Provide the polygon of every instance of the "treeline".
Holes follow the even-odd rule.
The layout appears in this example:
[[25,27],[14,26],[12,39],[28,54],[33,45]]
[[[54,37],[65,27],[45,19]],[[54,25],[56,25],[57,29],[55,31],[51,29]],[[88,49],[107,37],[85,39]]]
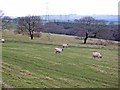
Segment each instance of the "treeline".
[[[9,18],[11,17],[4,16],[2,19],[2,26],[3,30],[6,29],[17,29],[15,30],[19,32],[17,33],[28,32],[31,37],[32,40],[33,38],[33,33],[36,32],[43,32],[59,34],[72,35],[78,36],[80,37],[88,37],[102,39],[111,40],[120,41],[119,35],[119,31],[120,31],[118,28],[118,25],[114,24],[114,22],[110,22],[103,20],[97,20],[92,17],[84,17],[78,20],[79,19],[75,19],[74,21],[61,22],[55,21],[55,20],[51,22],[45,21],[40,18],[40,16],[32,16],[20,17],[13,19]],[[87,36],[86,35],[87,32]]]

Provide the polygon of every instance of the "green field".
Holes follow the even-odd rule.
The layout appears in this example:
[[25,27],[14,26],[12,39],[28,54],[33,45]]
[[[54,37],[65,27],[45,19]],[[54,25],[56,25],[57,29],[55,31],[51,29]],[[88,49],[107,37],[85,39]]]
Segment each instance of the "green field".
[[[16,88],[20,87],[25,88],[117,88],[118,86],[118,51],[117,46],[105,46],[87,45],[81,44],[79,43],[83,41],[81,40],[77,40],[75,41],[74,37],[69,36],[53,35],[51,37],[51,41],[47,40],[47,37],[43,36],[40,38],[36,38],[33,40],[29,40],[28,36],[16,35],[9,33],[3,33],[3,36],[6,40],[6,42],[2,44],[2,72],[3,86],[16,87]],[[54,48],[58,47],[62,47],[61,44],[67,42],[70,44],[70,47],[66,48],[63,52],[59,54],[55,54]],[[93,51],[98,51],[103,55],[103,59],[93,59],[91,55]]]

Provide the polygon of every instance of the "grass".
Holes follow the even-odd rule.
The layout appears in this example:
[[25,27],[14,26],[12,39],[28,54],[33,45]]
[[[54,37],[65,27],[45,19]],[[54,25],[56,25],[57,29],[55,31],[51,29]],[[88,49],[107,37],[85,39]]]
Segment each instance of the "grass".
[[[74,37],[62,36],[56,35],[54,39],[52,39],[52,42],[47,41],[44,37],[44,41],[43,39],[44,35],[41,39],[37,38],[34,38],[36,39],[32,41],[28,39],[29,38],[25,36],[21,36],[10,34],[4,34],[3,36],[6,40],[6,42],[2,44],[2,77],[4,84],[9,86],[19,88],[17,87],[28,88],[117,88],[118,86],[118,54],[117,47],[115,46],[103,46],[83,45],[79,44],[77,40],[73,41]],[[56,47],[61,47],[60,44],[67,40],[72,44],[69,48],[65,48],[63,52],[59,54],[55,54],[54,49]],[[103,58],[101,59],[93,59],[91,56],[92,51],[96,51],[95,50],[100,52],[103,56]],[[62,42],[57,42],[58,38]],[[64,40],[63,39],[62,41],[60,37],[64,38]]]

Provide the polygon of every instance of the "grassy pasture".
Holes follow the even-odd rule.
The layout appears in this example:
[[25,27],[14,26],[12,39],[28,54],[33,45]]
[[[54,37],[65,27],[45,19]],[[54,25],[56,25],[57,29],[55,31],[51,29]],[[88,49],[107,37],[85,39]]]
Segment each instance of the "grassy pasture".
[[[116,46],[104,46],[88,45],[78,44],[83,41],[81,40],[77,40],[73,37],[69,36],[53,35],[51,37],[51,41],[47,41],[47,37],[44,35],[40,38],[36,38],[32,41],[26,36],[19,35],[15,35],[11,32],[4,32],[3,35],[7,42],[2,44],[2,72],[3,86],[7,85],[10,87],[39,88],[91,88],[109,88],[118,87],[118,51]],[[71,46],[69,48],[65,48],[63,52],[59,54],[55,54],[54,49],[56,47],[61,47],[60,45],[65,42],[69,42]],[[103,55],[103,59],[93,59],[91,56],[92,51],[98,51]]]

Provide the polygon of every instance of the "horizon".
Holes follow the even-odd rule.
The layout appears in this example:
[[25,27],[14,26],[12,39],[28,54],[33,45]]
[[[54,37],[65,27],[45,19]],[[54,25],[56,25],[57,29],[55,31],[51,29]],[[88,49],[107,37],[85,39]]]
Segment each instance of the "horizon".
[[36,1],[31,0],[27,1],[29,0],[23,0],[25,1],[21,0],[22,1],[14,0],[1,0],[0,7],[0,8],[5,14],[5,16],[23,16],[34,15],[32,16],[37,15],[35,16],[42,15],[68,15],[72,14],[81,15],[90,15],[88,16],[93,15],[118,15],[118,4],[119,0],[109,0],[109,2],[106,0],[107,1],[93,0],[83,0],[85,1],[81,0],[58,0],[60,1],[56,0],[34,0]]
[[[72,15],[85,16],[117,16],[119,15],[114,15],[110,14],[112,15],[106,14],[98,14],[86,15],[73,14],[52,14],[48,16],[53,16],[51,15],[56,16],[65,16]],[[8,16],[11,17],[19,17],[32,16],[47,16],[45,15],[25,15],[23,16]],[[5,15],[3,16],[7,16],[9,15]]]
[[[78,20],[84,17],[89,17],[89,16],[97,20],[102,20],[111,21],[115,21],[116,22],[117,21],[118,23],[118,15],[81,15],[73,14],[70,14],[66,15],[50,15],[46,17],[46,15],[34,15],[36,16],[40,16],[41,19],[46,20],[54,20],[67,21],[65,20],[69,21],[68,20],[74,21],[76,18]],[[27,17],[25,16],[7,16],[10,17],[12,19],[14,19],[20,17]],[[32,16],[32,15],[31,14],[31,16]]]

